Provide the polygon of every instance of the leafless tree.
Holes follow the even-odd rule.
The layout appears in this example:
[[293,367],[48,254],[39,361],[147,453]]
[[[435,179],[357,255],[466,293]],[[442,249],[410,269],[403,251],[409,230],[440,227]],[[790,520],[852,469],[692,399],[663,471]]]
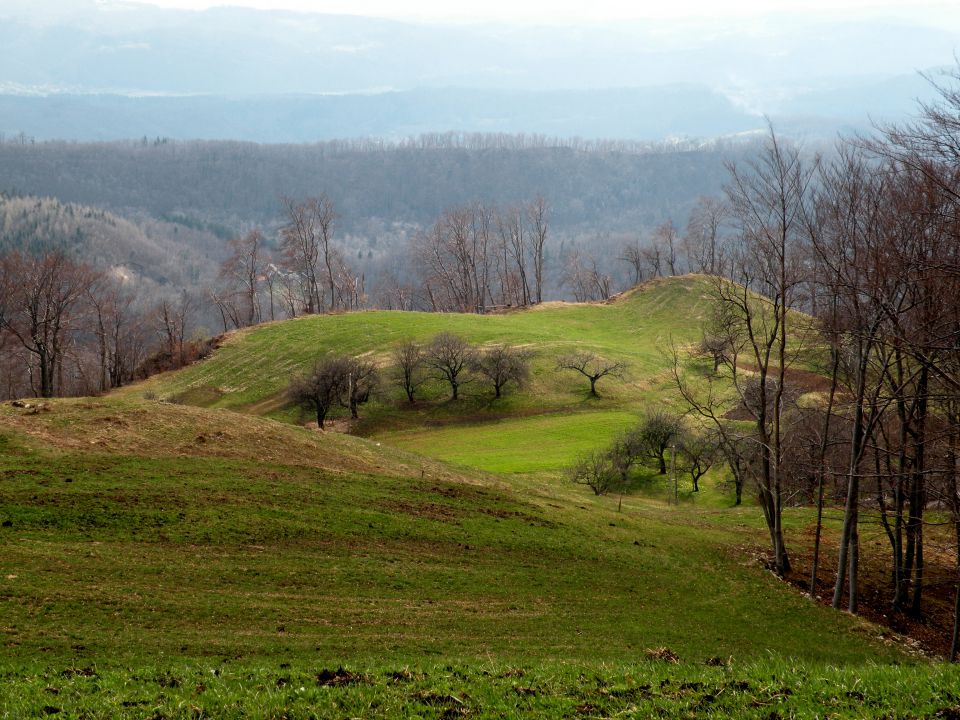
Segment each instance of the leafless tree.
[[647,413],[646,417],[641,421],[637,429],[639,449],[646,457],[656,462],[659,474],[665,475],[667,471],[666,460],[666,451],[675,444],[681,433],[682,426],[679,418],[671,413],[664,410],[657,410]]
[[484,349],[475,354],[472,366],[475,372],[487,378],[493,385],[496,398],[500,398],[505,386],[511,383],[521,386],[529,379],[529,354],[522,349],[503,345],[495,345]]
[[666,263],[671,276],[678,275],[678,250],[679,240],[677,231],[672,221],[668,221],[658,226],[654,232],[653,245],[663,250],[663,259]]
[[459,396],[459,388],[470,379],[464,379],[464,374],[471,364],[474,354],[474,349],[463,337],[447,332],[442,332],[435,336],[425,350],[424,355],[424,361],[427,367],[433,369],[437,374],[439,378],[445,380],[450,386],[452,400],[457,400]]
[[548,204],[542,196],[538,196],[530,204],[527,209],[527,214],[530,225],[530,254],[532,262],[534,275],[533,302],[541,303],[543,299],[545,250],[548,236]]
[[[834,607],[839,607],[845,582],[849,578],[849,610],[856,613],[858,600],[860,469],[866,454],[873,427],[882,417],[879,394],[881,386],[871,381],[876,362],[885,363],[887,357],[882,345],[884,310],[878,301],[889,289],[899,296],[900,291],[882,279],[883,269],[874,264],[886,235],[883,196],[885,179],[869,171],[861,155],[841,148],[838,160],[822,167],[812,224],[808,227],[820,291],[827,296],[829,313],[827,329],[835,347],[835,371],[851,394],[844,412],[850,431],[847,470],[847,493],[842,534],[840,542],[838,575],[834,590]],[[897,305],[902,301],[890,295],[887,299]]]
[[346,368],[347,380],[341,403],[350,408],[352,419],[358,419],[358,405],[368,402],[372,393],[375,389],[379,382],[379,375],[376,363],[368,358],[356,357],[358,358],[350,358]]
[[567,259],[562,283],[570,288],[578,302],[583,302],[599,300],[607,300],[611,297],[613,290],[613,281],[610,275],[599,269],[596,258],[589,254],[574,250]]
[[418,388],[424,381],[425,356],[423,348],[414,341],[406,341],[394,350],[392,354],[395,376],[398,383],[403,388],[408,400],[411,404],[415,402],[415,394]]
[[663,262],[664,250],[658,237],[654,236],[647,244],[640,247],[640,252],[644,261],[649,269],[650,278],[661,277],[663,274]]
[[326,280],[330,295],[329,307],[334,307],[336,300],[336,288],[334,268],[335,252],[333,245],[333,227],[335,216],[333,204],[326,193],[300,202],[286,197],[282,201],[288,222],[281,234],[281,248],[286,268],[298,276],[304,311],[308,313],[322,312],[327,306],[319,282],[321,260],[326,271]]
[[239,302],[234,316],[245,325],[252,325],[262,321],[262,310],[260,300],[260,286],[265,273],[264,239],[260,229],[253,229],[244,236],[228,240],[228,256],[221,266],[220,277],[226,284],[226,292],[221,295],[221,303],[224,297],[236,297]]
[[142,360],[145,346],[141,319],[135,309],[135,295],[122,287],[119,281],[106,275],[101,275],[87,288],[87,301],[92,311],[93,333],[96,338],[98,363],[98,392],[104,392],[111,388],[120,386],[133,377],[133,371]]
[[629,264],[633,272],[633,278],[632,285],[639,285],[643,280],[643,271],[646,261],[638,240],[632,243],[626,244],[622,247],[619,259]]
[[599,397],[596,388],[597,382],[602,378],[608,376],[623,379],[628,365],[622,361],[607,360],[590,351],[579,351],[558,357],[556,365],[558,370],[571,370],[579,373],[588,379],[590,383],[590,396]]
[[427,232],[421,234],[416,241],[417,256],[425,272],[424,285],[430,308],[435,311],[484,312],[489,295],[490,259],[493,242],[491,228],[491,210],[479,205],[447,210]]
[[90,288],[98,276],[89,266],[71,261],[60,252],[37,257],[13,253],[0,258],[3,276],[7,285],[5,307],[0,315],[1,329],[17,340],[29,356],[35,361],[39,382],[32,382],[35,394],[44,397],[51,397],[59,391],[57,379],[72,332],[76,330],[81,321],[82,304]]
[[618,472],[611,461],[610,454],[602,450],[594,450],[579,456],[569,472],[569,477],[572,482],[590,487],[597,496],[603,495],[616,487],[620,477]]
[[[771,128],[767,144],[759,157],[743,166],[729,165],[730,181],[727,191],[732,223],[739,234],[739,247],[731,262],[734,283],[719,279],[714,285],[716,300],[741,322],[741,335],[758,384],[759,396],[753,418],[754,436],[760,456],[755,476],[760,502],[771,538],[776,569],[781,575],[790,571],[790,564],[783,533],[782,512],[784,501],[783,405],[786,372],[803,335],[792,331],[790,310],[797,304],[796,289],[803,279],[802,262],[805,222],[809,212],[809,189],[813,171],[803,163],[798,149],[783,144]],[[744,377],[737,365],[732,365],[734,384],[742,394]],[[793,332],[795,340],[788,353],[788,339]],[[767,398],[769,388],[773,388],[773,398]]]
[[609,461],[620,477],[619,488],[622,492],[628,485],[630,471],[643,455],[643,438],[639,429],[635,427],[624,431],[617,435],[612,443],[606,451]]
[[498,220],[498,228],[502,244],[511,260],[517,274],[520,294],[518,304],[525,306],[530,303],[530,292],[527,274],[527,239],[525,221],[525,214],[523,208],[515,207],[500,213]]
[[713,434],[696,431],[688,431],[680,434],[676,444],[677,455],[680,467],[689,475],[692,482],[694,492],[699,492],[699,482],[706,473],[715,465],[720,453],[717,439]]
[[[732,477],[735,491],[735,504],[740,505],[748,471],[755,464],[756,444],[741,429],[740,424],[726,417],[730,402],[728,387],[729,378],[713,374],[693,381],[688,377],[679,350],[674,345],[671,352],[671,371],[674,384],[692,414],[708,425],[710,435],[719,453],[725,461]],[[736,367],[739,346],[735,344],[730,347],[730,352],[724,355],[724,362],[729,368]]]
[[195,301],[185,289],[180,294],[176,303],[167,298],[162,298],[155,308],[153,314],[153,321],[156,332],[160,339],[164,351],[177,368],[184,366],[186,362],[186,341],[189,324],[195,309]]
[[339,403],[343,395],[347,391],[353,358],[340,355],[331,355],[318,359],[306,374],[295,376],[288,387],[287,392],[288,400],[302,408],[314,410],[319,428],[324,429],[327,416],[330,410]]
[[724,268],[722,228],[728,216],[729,209],[722,199],[703,195],[697,202],[690,214],[684,239],[688,265],[692,271],[714,275],[722,274]]

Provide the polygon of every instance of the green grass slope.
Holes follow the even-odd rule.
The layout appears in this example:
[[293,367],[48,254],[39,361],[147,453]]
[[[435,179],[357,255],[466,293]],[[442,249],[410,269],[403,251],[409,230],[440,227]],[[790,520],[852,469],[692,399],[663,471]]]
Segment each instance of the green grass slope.
[[[810,603],[752,561],[752,550],[764,541],[752,509],[705,510],[628,496],[619,512],[614,498],[596,498],[558,481],[501,478],[448,468],[361,438],[319,433],[265,419],[155,402],[110,398],[51,402],[41,412],[4,405],[0,411],[0,581],[0,717],[392,717],[605,716],[617,713],[703,713],[767,718],[776,709],[798,717],[827,701],[852,713],[861,706],[850,687],[882,708],[942,708],[959,677],[906,655],[877,627]],[[650,657],[660,647],[669,647],[682,664]],[[254,447],[259,438],[282,454]],[[354,674],[330,674],[343,664]]]
[[[567,465],[578,451],[601,444],[635,420],[644,406],[670,401],[667,356],[671,343],[690,344],[699,340],[701,324],[710,304],[708,279],[696,275],[650,282],[608,303],[575,304],[549,303],[533,309],[498,315],[445,314],[376,311],[330,316],[315,316],[269,324],[233,333],[213,356],[179,372],[162,375],[127,390],[127,394],[154,396],[188,404],[231,409],[297,422],[298,413],[284,405],[283,392],[293,374],[305,368],[322,352],[370,354],[387,368],[392,348],[407,340],[427,341],[439,331],[456,332],[475,344],[504,343],[523,346],[534,353],[530,385],[494,402],[491,390],[479,381],[466,385],[462,401],[447,403],[445,388],[437,382],[424,388],[425,401],[409,408],[400,391],[385,378],[376,399],[362,410],[363,421],[352,430],[401,447],[481,469],[499,472],[556,471]],[[576,373],[555,370],[556,356],[577,349],[629,363],[628,379],[605,378],[599,384],[600,399],[588,398],[588,382]],[[539,448],[528,441],[534,431],[544,442]]]
[[[0,561],[5,645],[11,655],[27,657],[249,656],[318,655],[329,660],[412,657],[627,660],[649,647],[667,645],[691,660],[713,656],[762,657],[771,647],[785,655],[840,662],[897,655],[854,629],[875,630],[807,603],[731,548],[758,540],[754,523],[730,524],[731,513],[687,508],[668,513],[660,502],[627,497],[620,513],[611,498],[595,498],[562,483],[508,484],[495,477],[454,471],[357,438],[317,433],[254,417],[222,427],[234,414],[162,404],[111,400],[53,402],[41,413],[4,406],[0,415],[0,530],[5,551]],[[156,445],[139,440],[151,436],[145,418],[172,431]],[[267,439],[284,450],[282,456],[250,451],[257,439]],[[107,435],[115,445],[105,447],[97,438]]]
[[[950,716],[960,675],[908,653],[881,628],[810,602],[764,570],[756,559],[766,542],[757,509],[701,500],[668,506],[653,495],[597,498],[556,473],[579,450],[597,446],[634,419],[645,403],[663,403],[668,382],[662,350],[669,341],[694,342],[706,304],[704,280],[692,277],[650,285],[609,305],[559,305],[494,317],[375,313],[301,319],[237,333],[209,360],[104,398],[49,401],[38,407],[0,407],[0,718],[53,716],[101,718],[304,717],[758,717]],[[444,330],[459,331],[474,341],[530,345],[538,353],[532,386],[495,404],[480,387],[456,404],[434,396],[410,409],[390,394],[363,409],[362,437],[301,427],[278,399],[290,374],[324,350],[387,355],[392,344]],[[589,401],[583,382],[553,371],[553,355],[575,345],[632,363],[629,382],[601,386],[602,398]],[[805,533],[810,518],[800,510],[786,512],[787,532]]]

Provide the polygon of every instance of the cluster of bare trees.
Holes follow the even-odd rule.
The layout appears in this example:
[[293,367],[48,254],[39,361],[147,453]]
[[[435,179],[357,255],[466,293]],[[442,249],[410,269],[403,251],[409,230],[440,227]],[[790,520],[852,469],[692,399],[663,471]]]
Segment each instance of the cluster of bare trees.
[[493,307],[522,306],[542,302],[545,282],[544,271],[548,233],[548,211],[546,201],[541,197],[527,204],[503,209],[478,204],[446,210],[430,229],[418,236],[415,241],[415,254],[422,269],[421,285],[430,310],[482,313]]
[[[521,387],[528,380],[530,355],[525,349],[499,344],[480,348],[472,345],[461,336],[443,331],[423,345],[408,340],[392,350],[390,374],[391,382],[402,389],[409,403],[415,403],[419,389],[427,380],[435,380],[449,387],[451,400],[458,400],[461,386],[479,379],[485,380],[493,389],[495,398],[501,398],[507,386]],[[352,418],[358,418],[358,406],[368,401],[381,380],[377,364],[369,358],[357,358],[345,355],[327,355],[317,360],[308,373],[295,376],[287,389],[288,398],[292,403],[315,412],[318,424],[322,430],[329,411],[337,405],[350,409]]]
[[0,366],[3,383],[0,395],[9,398],[27,396],[50,397],[60,395],[94,394],[118,387],[147,372],[178,367],[195,358],[204,349],[201,343],[192,342],[188,330],[194,306],[190,296],[184,295],[173,301],[163,298],[155,306],[145,307],[122,277],[96,270],[86,263],[74,261],[59,252],[38,255],[13,252],[0,256]]
[[668,455],[675,482],[680,476],[689,477],[693,492],[699,492],[699,480],[711,469],[720,457],[716,440],[711,433],[692,427],[679,416],[664,410],[648,411],[639,423],[618,435],[608,447],[588,452],[579,457],[569,471],[569,477],[573,482],[590,487],[597,496],[618,491],[622,494],[632,483],[634,469],[638,466],[652,466],[660,476],[668,474]]
[[278,250],[272,254],[261,230],[255,229],[228,242],[228,256],[221,266],[219,285],[208,292],[208,297],[219,311],[224,331],[282,317],[295,317],[299,315],[358,309],[366,304],[365,278],[355,273],[346,261],[343,248],[336,242],[334,232],[336,215],[333,203],[325,193],[299,201],[287,197],[282,200],[286,221],[280,232]]
[[[820,561],[821,518],[835,501],[843,506],[833,604],[858,611],[862,525],[879,526],[888,542],[892,608],[920,615],[924,588],[932,582],[958,583],[957,573],[930,579],[925,573],[925,556],[951,554],[960,569],[960,497],[957,486],[960,404],[960,93],[943,88],[940,102],[924,107],[921,119],[909,126],[887,128],[880,140],[844,144],[830,160],[806,157],[771,134],[765,151],[747,164],[730,167],[726,221],[736,241],[725,245],[722,261],[727,278],[714,281],[715,310],[700,350],[713,364],[703,378],[675,366],[675,384],[695,415],[711,427],[736,479],[749,481],[756,491],[770,534],[776,571],[787,574],[791,564],[783,536],[782,511],[786,504],[807,501],[819,507],[810,590],[815,593]],[[815,380],[795,368],[800,362],[821,364]],[[729,413],[728,379],[732,378],[739,410]],[[797,310],[812,312],[816,322],[808,322]],[[955,530],[943,533],[944,521]]]
[[414,403],[416,390],[427,380],[431,378],[442,382],[450,388],[450,400],[458,400],[461,386],[478,379],[486,380],[493,389],[495,398],[501,398],[507,385],[521,387],[529,380],[531,354],[522,348],[499,344],[479,348],[470,344],[462,336],[442,331],[424,346],[409,340],[394,350],[392,357],[394,365],[394,376],[397,383],[404,391],[409,402]]
[[728,255],[737,240],[731,225],[731,208],[727,200],[711,196],[699,197],[690,212],[686,226],[682,232],[670,219],[658,225],[649,232],[637,235],[621,243],[614,251],[621,269],[627,267],[626,275],[602,259],[603,252],[597,250],[610,244],[599,238],[593,243],[582,243],[565,252],[560,270],[560,284],[577,302],[606,301],[625,287],[631,287],[651,279],[694,272],[712,275],[728,274]]
[[[732,209],[728,200],[712,196],[701,196],[696,202],[689,215],[686,227],[682,234],[672,221],[661,223],[644,239],[638,238],[622,245],[618,259],[630,268],[630,284],[635,285],[649,279],[692,272],[714,275],[723,275],[729,272],[727,257],[737,239],[732,228]],[[573,257],[567,269],[568,283],[578,300],[606,299],[603,289],[607,289],[611,281],[596,271],[596,261],[592,258]]]
[[548,207],[543,199],[501,210],[479,204],[445,210],[432,226],[411,239],[408,255],[416,260],[416,271],[404,275],[395,267],[386,267],[372,302],[366,292],[366,278],[349,267],[343,246],[334,237],[336,214],[330,198],[324,194],[301,201],[283,199],[286,223],[280,231],[278,250],[272,254],[260,229],[228,242],[228,257],[221,266],[220,284],[207,294],[218,310],[224,331],[280,317],[358,309],[371,303],[391,309],[483,313],[493,308],[524,306],[542,302],[546,285],[545,267],[548,232]]
[[379,382],[379,373],[376,365],[371,359],[332,354],[317,359],[308,372],[294,377],[287,389],[288,400],[294,404],[314,412],[319,428],[323,429],[330,410],[338,405],[349,409],[353,419],[359,418],[358,406],[368,401]]
[[[509,388],[520,389],[529,381],[533,354],[526,348],[499,343],[480,346],[472,344],[462,336],[442,331],[423,344],[409,339],[395,347],[391,353],[387,376],[391,385],[401,390],[408,403],[413,404],[420,398],[424,384],[430,382],[448,389],[450,401],[458,401],[464,386],[478,381],[493,391],[493,399],[500,399]],[[368,400],[380,382],[377,365],[369,359],[361,359],[343,355],[326,355],[317,360],[309,373],[295,377],[288,388],[288,399],[293,403],[316,413],[318,424],[322,429],[328,412],[337,405],[350,408],[352,417],[357,418],[357,405]],[[590,395],[597,398],[596,384],[603,377],[623,378],[626,364],[620,361],[612,361],[590,352],[577,352],[556,357],[556,369],[576,371],[590,382]]]

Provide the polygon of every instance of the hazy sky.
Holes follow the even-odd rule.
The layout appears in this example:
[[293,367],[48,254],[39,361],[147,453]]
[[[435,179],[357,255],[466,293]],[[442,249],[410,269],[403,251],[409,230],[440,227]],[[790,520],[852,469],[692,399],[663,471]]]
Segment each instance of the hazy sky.
[[131,0],[158,6],[197,9],[220,5],[229,5],[263,8],[434,20],[491,20],[552,22],[560,20],[605,21],[621,19],[759,16],[777,13],[809,13],[839,16],[890,16],[934,22],[942,18],[960,17],[960,3],[918,0],[635,0],[631,2],[623,0],[467,0],[340,0]]

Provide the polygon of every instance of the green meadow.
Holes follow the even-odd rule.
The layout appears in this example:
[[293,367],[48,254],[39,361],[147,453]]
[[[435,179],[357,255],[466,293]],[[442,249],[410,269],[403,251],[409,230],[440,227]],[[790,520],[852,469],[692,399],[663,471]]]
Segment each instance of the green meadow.
[[[663,478],[642,470],[625,497],[598,496],[566,480],[563,470],[580,451],[601,447],[652,405],[677,406],[669,382],[668,346],[694,344],[710,299],[704,279],[689,277],[645,286],[605,305],[555,305],[490,317],[376,312],[296,319],[234,333],[209,359],[104,397],[49,401],[38,407],[0,406],[0,717],[126,718],[493,717],[955,717],[960,711],[960,672],[919,654],[882,627],[813,603],[763,568],[764,532],[757,508],[736,507],[717,472],[699,494],[684,486],[675,505]],[[348,433],[307,428],[282,398],[288,378],[322,352],[371,353],[386,365],[391,347],[407,339],[425,340],[442,330],[459,332],[473,342],[523,344],[535,353],[533,379],[498,402],[481,383],[468,384],[463,401],[451,403],[437,384],[412,408],[387,384]],[[584,379],[554,370],[555,356],[574,346],[630,363],[627,379],[605,378],[591,400]],[[795,540],[810,529],[808,512],[787,512],[788,535]]]

